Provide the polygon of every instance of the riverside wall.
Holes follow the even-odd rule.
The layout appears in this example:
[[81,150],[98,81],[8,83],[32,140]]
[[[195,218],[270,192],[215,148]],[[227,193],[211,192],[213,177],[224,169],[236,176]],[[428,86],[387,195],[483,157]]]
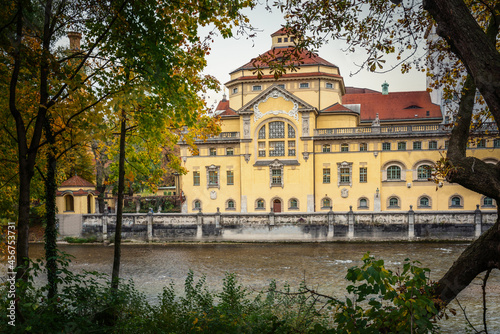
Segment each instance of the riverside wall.
[[[122,236],[124,240],[148,242],[177,241],[197,241],[272,242],[291,241],[304,242],[337,241],[428,240],[470,240],[476,238],[494,224],[497,218],[496,211],[482,211],[478,209],[474,211],[440,212],[416,212],[412,210],[405,212],[354,212],[302,213],[237,213],[229,214],[225,213],[171,214],[156,213],[142,214],[123,214]],[[59,215],[59,232],[61,237],[69,236],[88,237],[95,236],[99,240],[113,240],[116,226],[116,214],[97,214],[67,215]]]

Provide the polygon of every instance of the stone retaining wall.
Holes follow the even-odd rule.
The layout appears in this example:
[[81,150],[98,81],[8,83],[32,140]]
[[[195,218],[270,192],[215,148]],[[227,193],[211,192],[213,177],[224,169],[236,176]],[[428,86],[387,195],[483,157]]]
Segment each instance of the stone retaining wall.
[[[405,240],[409,239],[422,240],[467,240],[476,238],[495,223],[497,215],[492,211],[478,211],[446,212],[415,212],[411,210],[405,213],[375,212],[353,212],[301,213],[266,213],[250,214],[245,213],[223,214],[219,213],[203,214],[156,214],[124,214],[122,230],[123,240],[148,241],[329,241],[354,240]],[[70,230],[72,236],[77,235],[84,237],[96,236],[100,240],[110,240],[115,232],[116,216],[109,214],[84,214],[69,218],[65,215],[61,215],[60,235],[64,238]]]

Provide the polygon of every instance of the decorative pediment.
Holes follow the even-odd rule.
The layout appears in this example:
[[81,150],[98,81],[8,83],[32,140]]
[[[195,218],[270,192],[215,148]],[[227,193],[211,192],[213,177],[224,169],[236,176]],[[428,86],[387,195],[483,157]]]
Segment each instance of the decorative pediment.
[[[238,111],[241,114],[254,114],[254,122],[256,122],[264,116],[269,114],[274,115],[285,114],[292,117],[298,121],[298,112],[315,111],[317,109],[283,89],[277,86],[271,86],[249,102]],[[270,99],[277,99],[282,97],[284,100],[292,103],[292,107],[288,110],[284,109],[275,109],[267,111],[262,111],[260,105],[267,102]]]

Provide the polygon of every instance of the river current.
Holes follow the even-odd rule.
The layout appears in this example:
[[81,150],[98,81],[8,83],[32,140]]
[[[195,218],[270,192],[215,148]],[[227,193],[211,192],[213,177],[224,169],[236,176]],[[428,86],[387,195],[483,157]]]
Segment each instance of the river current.
[[[214,291],[220,291],[225,272],[236,273],[240,284],[250,289],[259,290],[265,289],[273,278],[281,286],[286,282],[296,288],[304,279],[306,284],[321,293],[343,297],[346,293],[345,288],[348,284],[344,278],[348,268],[362,264],[361,258],[367,252],[376,257],[384,259],[387,268],[397,270],[406,258],[421,261],[421,266],[431,268],[431,279],[438,280],[446,271],[465,248],[467,244],[439,243],[260,243],[231,244],[219,243],[202,244],[172,243],[159,245],[131,244],[124,244],[122,249],[121,278],[133,279],[137,288],[154,304],[163,287],[173,282],[177,290],[182,293],[184,281],[189,270],[195,272],[195,277],[206,276],[207,285]],[[60,249],[74,256],[70,268],[76,272],[95,271],[111,274],[114,247],[101,245],[60,245]],[[478,277],[469,287],[460,293],[458,299],[465,309],[469,319],[480,331],[482,320],[482,302],[481,281]],[[492,272],[487,287],[488,324],[490,333],[500,333],[500,274],[498,270]],[[457,302],[450,305],[457,310],[457,315],[440,323],[445,333],[464,333],[466,326],[463,314]],[[30,249],[31,258],[43,257],[43,244],[31,244]]]

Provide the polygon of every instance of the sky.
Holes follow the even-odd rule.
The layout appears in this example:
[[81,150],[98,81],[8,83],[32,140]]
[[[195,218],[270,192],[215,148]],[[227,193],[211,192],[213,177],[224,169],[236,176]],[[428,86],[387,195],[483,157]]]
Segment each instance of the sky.
[[[285,22],[282,13],[275,9],[270,14],[263,5],[259,5],[253,10],[245,10],[244,13],[249,17],[251,25],[259,30],[256,37],[251,39],[241,36],[225,39],[219,37],[214,39],[211,52],[207,59],[207,66],[204,71],[205,74],[213,75],[223,84],[230,80],[229,72],[233,71],[271,48],[271,34],[280,29]],[[341,50],[342,46],[339,42],[333,41],[319,50],[318,55],[324,59],[338,66],[343,77],[345,86],[368,88],[381,91],[381,86],[386,80],[389,85],[389,91],[421,91],[426,89],[425,80],[425,73],[414,70],[407,74],[401,74],[400,70],[396,69],[384,74],[371,73],[364,69],[353,76],[349,75],[359,70],[357,64],[361,64],[366,58],[366,54],[362,53],[353,54],[345,53]],[[222,99],[223,91],[219,93],[209,92],[207,99],[209,105],[215,104]]]

